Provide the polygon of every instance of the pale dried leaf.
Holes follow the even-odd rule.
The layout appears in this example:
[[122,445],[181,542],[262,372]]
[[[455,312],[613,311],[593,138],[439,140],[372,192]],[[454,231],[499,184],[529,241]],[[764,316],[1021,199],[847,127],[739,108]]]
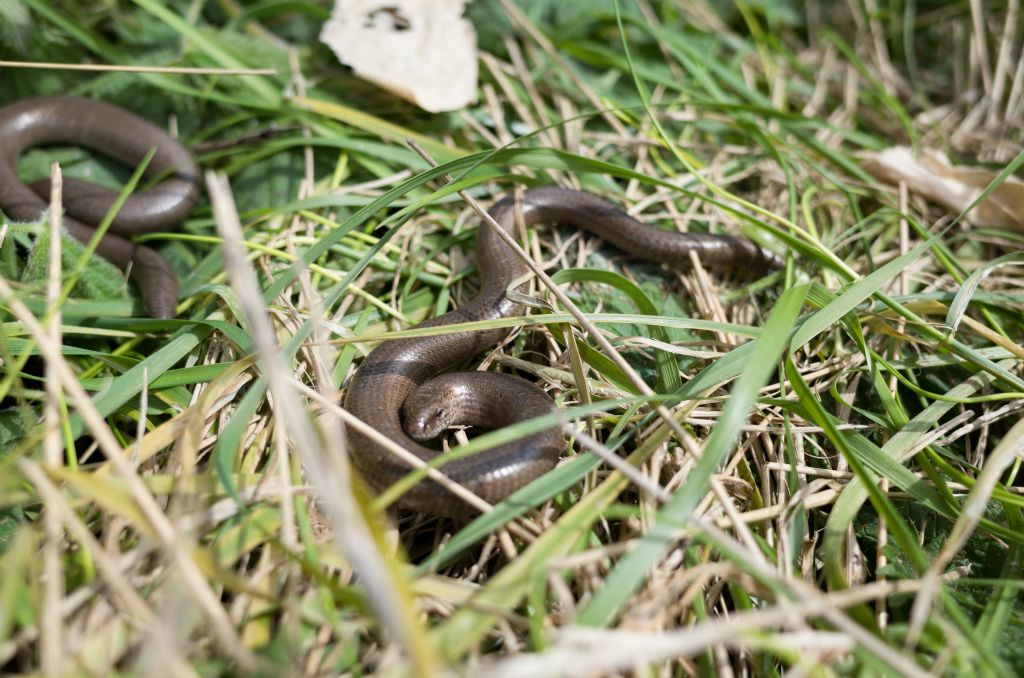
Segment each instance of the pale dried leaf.
[[320,37],[334,52],[341,62],[353,68],[356,74],[431,112],[456,110],[476,101],[477,89],[477,58],[475,30],[470,22],[462,18],[464,0],[390,0],[386,3],[376,0],[337,0],[331,19],[325,23]]
[[[959,214],[969,206],[1000,173],[982,168],[953,165],[942,151],[924,150],[916,159],[908,147],[893,147],[878,153],[862,155],[862,166],[875,178],[892,183],[905,182],[909,189]],[[1009,177],[965,217],[972,224],[1024,230],[1024,183],[1015,177]]]

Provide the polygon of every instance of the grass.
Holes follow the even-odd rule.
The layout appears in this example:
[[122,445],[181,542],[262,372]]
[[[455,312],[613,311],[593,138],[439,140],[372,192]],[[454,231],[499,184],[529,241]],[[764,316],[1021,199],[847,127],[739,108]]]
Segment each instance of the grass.
[[[308,2],[95,4],[14,0],[0,5],[0,54],[5,60],[215,69],[188,73],[3,69],[2,101],[59,92],[99,97],[175,125],[207,171],[206,197],[180,232],[146,237],[172,261],[183,283],[177,320],[147,320],[131,291],[47,305],[45,237],[25,278],[19,253],[41,229],[14,225],[0,251],[4,313],[0,391],[0,667],[5,673],[234,675],[476,672],[498,675],[695,674],[1019,674],[1024,668],[1019,594],[1024,526],[1020,471],[1024,397],[1020,231],[993,228],[870,178],[861,155],[900,144],[945,151],[959,163],[991,169],[997,185],[1020,175],[1022,94],[1019,7],[937,2],[845,3],[479,2],[470,9],[483,46],[480,102],[464,111],[429,116],[345,72],[315,39],[328,9]],[[441,520],[396,508],[402,485],[374,497],[352,481],[345,459],[340,390],[374,342],[424,332],[407,328],[471,298],[476,280],[471,254],[476,217],[458,190],[485,204],[518,187],[552,182],[596,191],[662,227],[743,234],[787,256],[786,270],[751,284],[698,271],[684,275],[623,257],[590,237],[551,228],[531,232],[524,248],[569,295],[568,306],[540,285],[530,317],[474,325],[515,330],[481,365],[534,378],[559,401],[560,415],[467,439],[452,436],[453,454],[470,454],[553,423],[566,425],[575,442],[559,467],[472,522]],[[65,173],[130,187],[132,170],[73,149],[44,149],[23,158],[23,174],[42,174],[58,158]],[[88,263],[81,279],[109,279],[108,271]],[[69,271],[82,254],[65,251]]]

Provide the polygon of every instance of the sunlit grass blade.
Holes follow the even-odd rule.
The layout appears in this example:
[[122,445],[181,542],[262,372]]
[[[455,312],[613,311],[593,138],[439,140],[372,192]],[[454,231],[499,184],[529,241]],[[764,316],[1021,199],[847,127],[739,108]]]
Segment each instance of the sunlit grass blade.
[[731,391],[729,399],[716,427],[703,448],[700,460],[683,485],[659,511],[652,526],[641,542],[616,564],[601,588],[580,612],[577,621],[583,625],[602,626],[610,624],[626,601],[643,582],[655,561],[662,556],[678,531],[684,528],[692,512],[707,492],[706,483],[732,448],[739,426],[747,417],[756,400],[758,391],[768,380],[788,344],[789,335],[802,307],[807,290],[805,286],[792,288],[783,293],[766,322],[764,333],[754,344],[750,362]]

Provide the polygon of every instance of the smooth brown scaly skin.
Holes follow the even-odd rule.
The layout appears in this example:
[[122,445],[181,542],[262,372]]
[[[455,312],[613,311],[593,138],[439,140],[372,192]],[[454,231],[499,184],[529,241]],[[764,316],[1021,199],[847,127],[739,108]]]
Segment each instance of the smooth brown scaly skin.
[[[672,232],[642,224],[608,202],[592,194],[559,188],[539,188],[526,191],[521,198],[522,216],[527,225],[543,222],[570,225],[587,230],[631,254],[686,270],[690,267],[690,252],[696,252],[704,266],[744,273],[765,273],[782,265],[778,257],[748,240],[727,236]],[[388,341],[378,346],[365,359],[349,385],[344,407],[395,443],[426,462],[440,453],[421,445],[403,429],[403,408],[408,398],[431,378],[498,344],[509,332],[503,329]],[[441,386],[426,384],[427,394],[420,393],[405,418],[413,425],[418,418],[430,418],[430,409],[446,412],[470,412],[465,423],[493,428],[552,411],[554,403],[536,387],[508,375],[469,373],[443,376]],[[565,446],[557,429],[442,465],[441,472],[490,503],[500,502],[516,490],[553,468]],[[476,254],[482,279],[480,293],[468,306],[416,325],[420,328],[521,315],[524,308],[505,297],[508,286],[528,268],[505,244],[486,222],[477,233]],[[385,489],[411,470],[384,447],[350,427],[350,455],[363,476],[375,489]],[[402,505],[421,512],[458,518],[475,514],[475,510],[430,479],[419,482],[401,500]],[[491,217],[508,233],[515,233],[514,200],[506,197],[490,210]]]
[[[173,228],[186,218],[198,199],[197,168],[189,152],[178,142],[157,126],[119,107],[87,99],[72,97],[44,97],[23,100],[0,108],[0,208],[12,219],[35,222],[49,205],[49,181],[43,181],[27,186],[18,176],[16,167],[19,156],[29,147],[45,144],[74,144],[94,149],[136,167],[151,149],[157,149],[146,170],[146,175],[164,179],[153,188],[133,194],[126,201],[97,247],[98,254],[125,270],[131,266],[131,277],[139,284],[147,310],[155,318],[169,318],[174,316],[178,298],[178,281],[169,264],[154,250],[134,243],[124,237]],[[96,230],[88,224],[99,224],[117,198],[118,192],[84,181],[66,178],[63,183],[63,204],[70,217],[64,219],[65,229],[79,241],[88,242]]]

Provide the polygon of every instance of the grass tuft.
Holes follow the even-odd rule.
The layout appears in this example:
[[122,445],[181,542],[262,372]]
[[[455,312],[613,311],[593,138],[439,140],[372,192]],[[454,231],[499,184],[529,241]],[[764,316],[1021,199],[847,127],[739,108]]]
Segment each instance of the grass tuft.
[[[979,201],[1018,181],[1024,157],[1024,35],[1018,3],[752,3],[478,0],[467,9],[481,36],[481,102],[462,111],[430,116],[352,76],[317,42],[326,7],[307,1],[250,3],[0,1],[1,104],[28,96],[66,93],[103,98],[175,129],[207,172],[207,196],[179,232],[145,237],[172,261],[183,287],[176,320],[147,320],[132,290],[114,282],[115,298],[66,285],[108,275],[65,250],[65,289],[42,285],[57,258],[44,238],[24,263],[38,227],[8,225],[0,252],[0,360],[0,668],[4,673],[234,675],[485,672],[489,675],[724,674],[1017,675],[1024,671],[1020,598],[1024,521],[1021,473],[1024,397],[1022,232],[978,222]],[[540,284],[527,294],[530,316],[469,325],[510,330],[510,339],[469,367],[514,372],[541,384],[559,403],[559,413],[476,437],[449,436],[451,459],[560,424],[573,442],[559,467],[472,521],[443,520],[394,507],[407,483],[444,470],[443,460],[373,497],[346,465],[342,390],[377,341],[467,329],[408,327],[471,300],[478,283],[471,253],[480,205],[523,187],[554,183],[594,191],[664,229],[746,235],[786,258],[786,269],[753,283],[696,269],[686,274],[625,257],[590,236],[553,228],[531,229],[521,246],[560,293]],[[955,215],[907,187],[882,184],[861,166],[866,154],[899,145],[939,152],[995,178],[967,210]],[[131,192],[142,173],[75,149],[36,149],[21,161],[25,176],[61,170]],[[99,72],[59,66],[86,62]]]

